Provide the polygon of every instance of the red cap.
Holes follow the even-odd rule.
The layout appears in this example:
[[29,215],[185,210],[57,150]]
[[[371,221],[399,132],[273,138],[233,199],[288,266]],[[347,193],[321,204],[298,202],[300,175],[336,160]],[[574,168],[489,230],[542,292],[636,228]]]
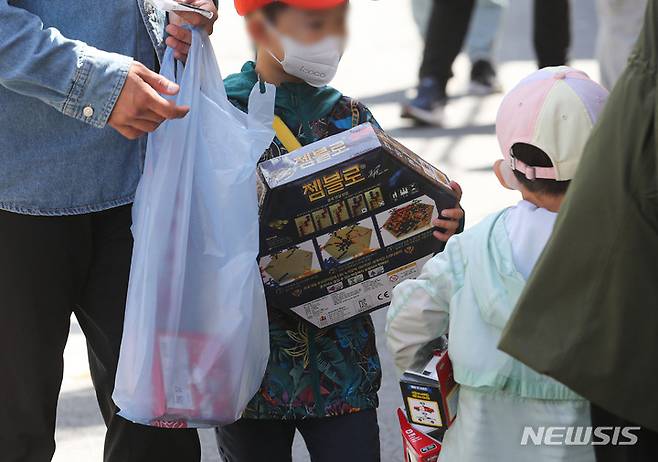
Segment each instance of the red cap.
[[285,3],[291,6],[307,9],[320,9],[331,8],[339,5],[345,3],[346,0],[234,0],[236,11],[242,16],[246,15],[271,3],[274,3],[278,1]]

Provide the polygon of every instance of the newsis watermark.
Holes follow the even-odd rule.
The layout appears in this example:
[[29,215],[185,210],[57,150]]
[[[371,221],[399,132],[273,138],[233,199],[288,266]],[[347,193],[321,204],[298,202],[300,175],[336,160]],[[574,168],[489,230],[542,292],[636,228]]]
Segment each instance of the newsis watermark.
[[604,445],[615,445],[624,446],[637,444],[638,440],[637,432],[639,432],[641,427],[637,426],[616,427],[608,426],[599,426],[595,427],[587,426],[537,426],[539,427],[525,426],[521,440],[521,446],[526,446],[531,445],[538,446],[542,445],[551,446],[580,446],[591,445],[595,446]]

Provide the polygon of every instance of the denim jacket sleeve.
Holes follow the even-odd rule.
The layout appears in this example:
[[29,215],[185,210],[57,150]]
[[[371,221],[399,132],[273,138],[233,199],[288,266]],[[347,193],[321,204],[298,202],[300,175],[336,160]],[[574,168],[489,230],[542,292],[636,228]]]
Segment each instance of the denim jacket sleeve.
[[0,84],[12,91],[41,100],[66,115],[78,119],[98,128],[105,126],[124,84],[129,69],[133,61],[131,57],[99,50],[80,41],[65,38],[56,28],[45,28],[39,17],[23,9],[10,5],[7,0],[0,0],[0,67]]

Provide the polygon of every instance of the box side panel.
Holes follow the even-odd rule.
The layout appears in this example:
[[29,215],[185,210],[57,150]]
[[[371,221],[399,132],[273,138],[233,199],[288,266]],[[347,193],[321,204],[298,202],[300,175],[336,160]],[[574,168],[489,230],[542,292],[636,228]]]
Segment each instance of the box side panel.
[[450,181],[447,175],[393,138],[388,135],[383,131],[378,129],[374,129],[383,147],[392,155],[409,168],[413,169],[416,173],[420,175],[437,186],[452,191],[449,186]]
[[264,179],[271,188],[276,188],[315,174],[321,171],[356,157],[365,152],[375,149],[380,146],[380,142],[370,123],[366,123],[351,129],[323,139],[292,152],[261,163],[259,169]]

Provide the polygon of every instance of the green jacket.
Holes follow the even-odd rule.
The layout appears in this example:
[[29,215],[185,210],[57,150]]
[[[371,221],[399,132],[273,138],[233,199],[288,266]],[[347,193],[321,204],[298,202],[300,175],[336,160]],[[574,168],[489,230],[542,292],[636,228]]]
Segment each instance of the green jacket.
[[[247,418],[266,419],[299,419],[347,414],[378,407],[377,393],[381,380],[381,367],[375,344],[374,326],[369,315],[361,316],[322,330],[312,327],[291,314],[271,308],[268,312],[270,324],[270,358],[261,388],[248,406],[243,416]],[[316,88],[304,83],[286,83],[277,88],[275,110],[304,146],[308,144],[366,122],[376,123],[368,109],[356,101],[346,97],[331,87]],[[225,81],[228,97],[235,106],[246,112],[249,94],[258,79],[252,63],[247,63],[240,73],[229,76]],[[287,153],[282,144],[276,139],[263,155],[261,161]]]
[[610,95],[607,105],[587,145],[579,168],[558,218],[553,235],[532,275],[501,340],[500,348],[540,372],[548,374],[603,408],[625,419],[658,431],[658,154],[656,143],[657,119],[658,0],[650,0],[648,6],[643,32],[630,58],[627,68]]

